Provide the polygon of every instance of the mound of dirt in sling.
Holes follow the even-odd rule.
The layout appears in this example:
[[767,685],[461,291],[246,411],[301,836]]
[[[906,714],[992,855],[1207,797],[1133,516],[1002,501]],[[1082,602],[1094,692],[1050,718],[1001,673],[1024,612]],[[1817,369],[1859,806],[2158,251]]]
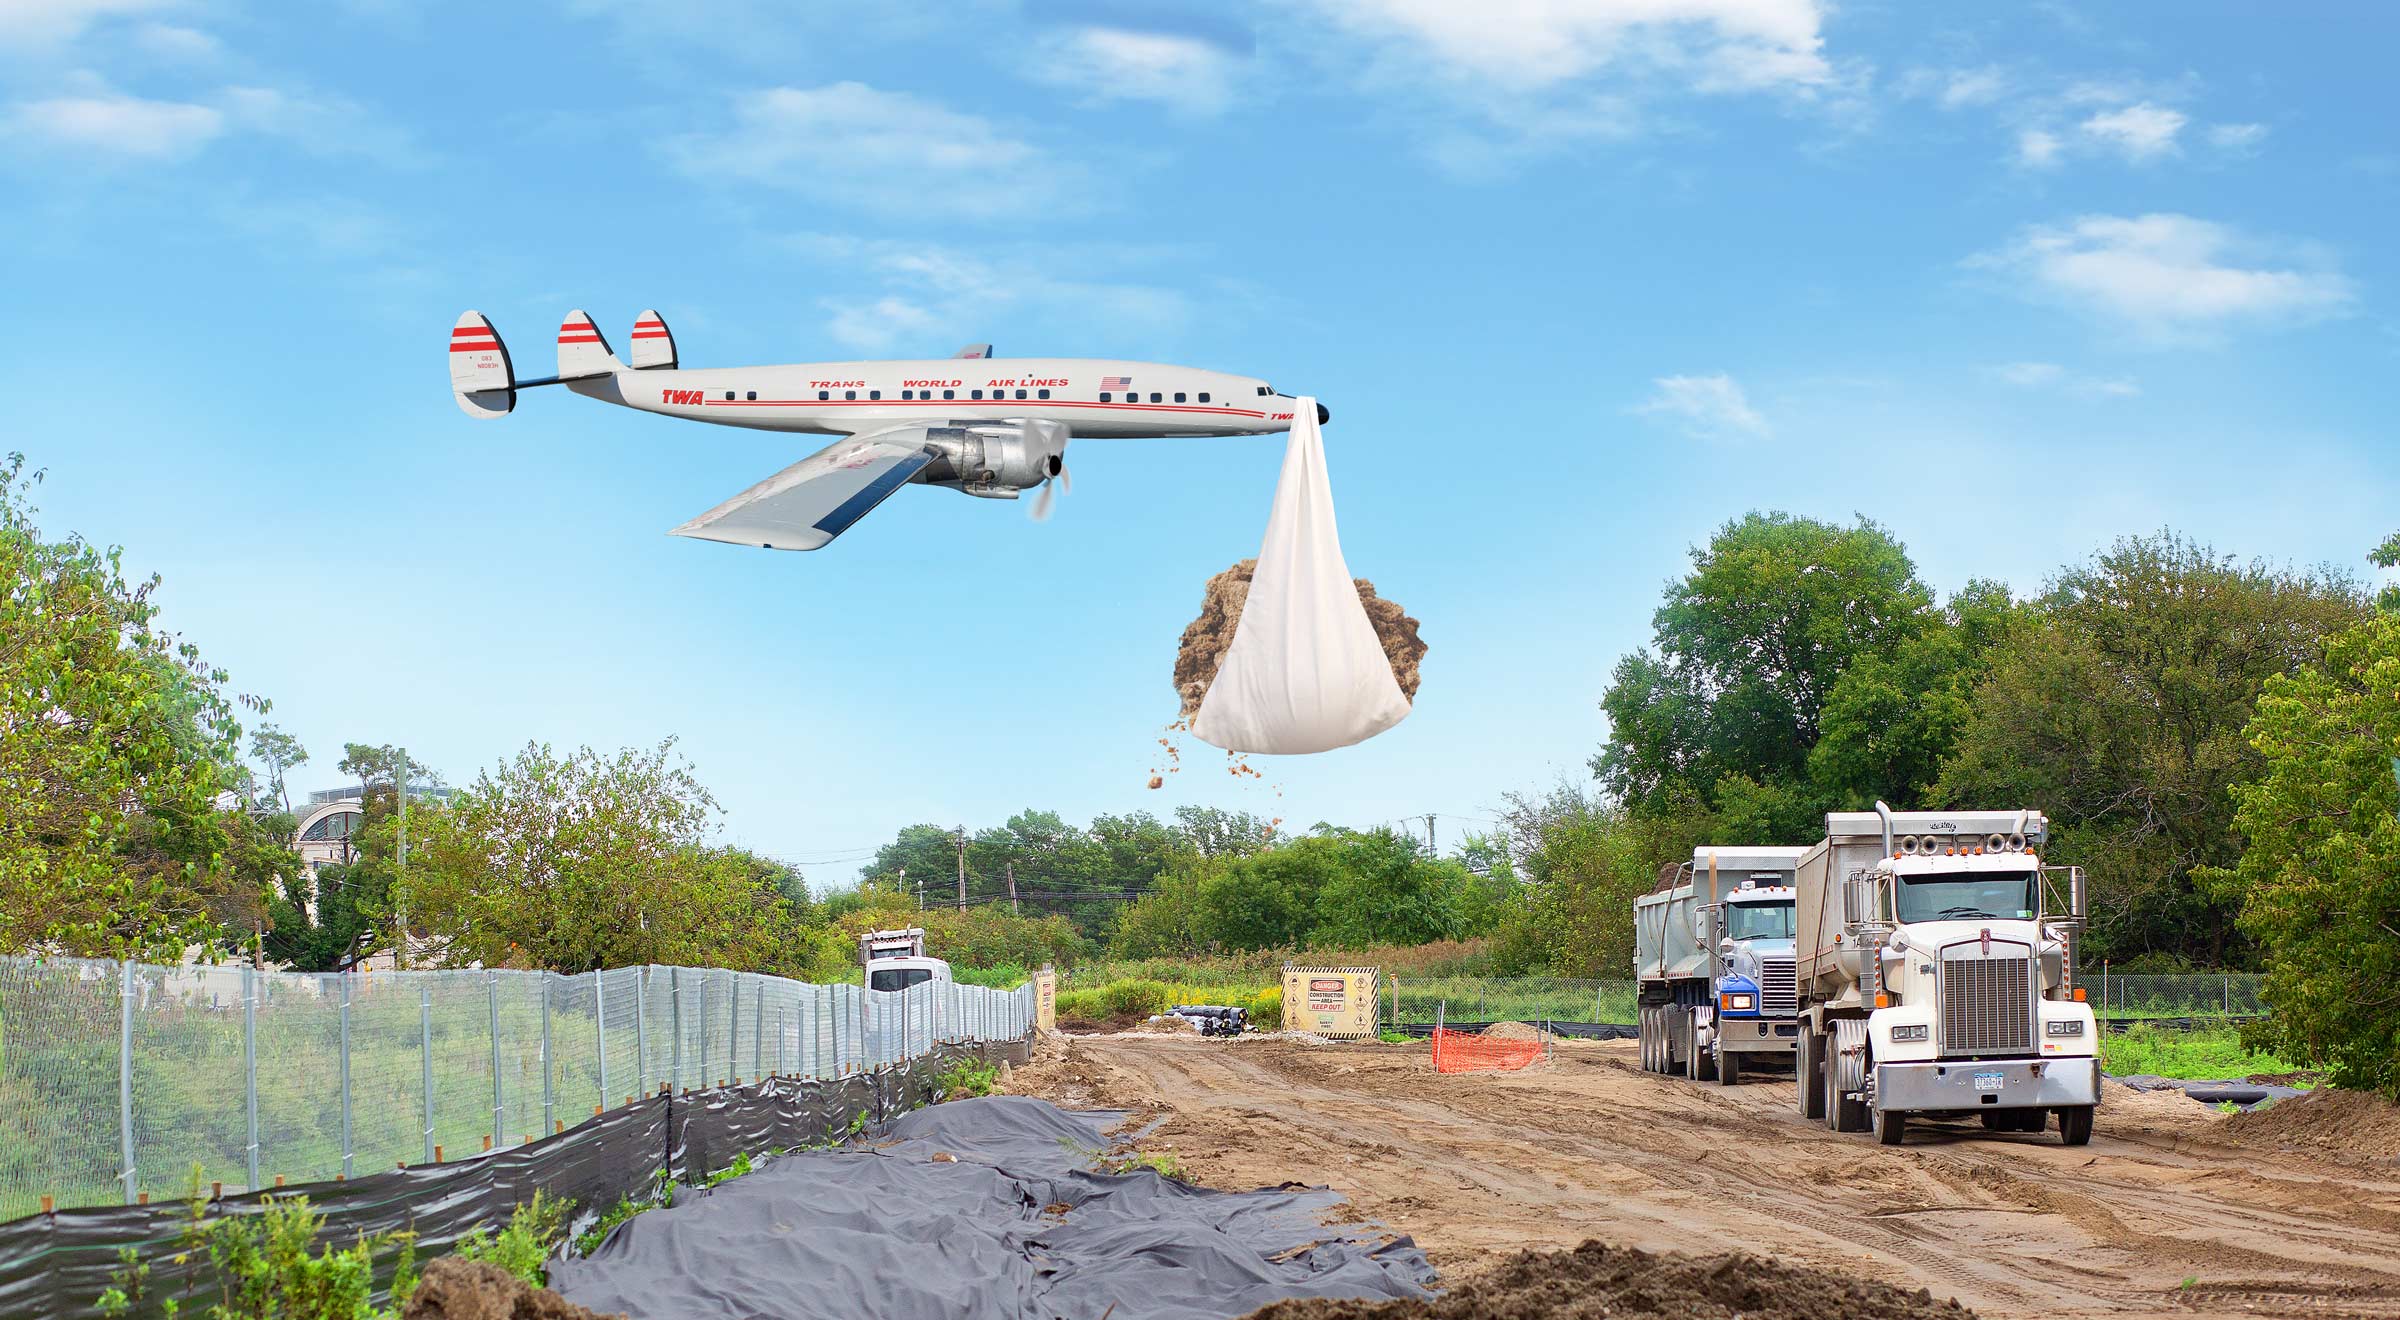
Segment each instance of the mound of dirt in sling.
[[2227,1118],[2216,1130],[2221,1137],[2244,1145],[2275,1147],[2302,1147],[2336,1153],[2373,1158],[2400,1158],[2400,1106],[2368,1092],[2327,1087]]
[[1522,1022],[1512,1021],[1501,1021],[1486,1027],[1480,1034],[1483,1038],[1516,1042],[1540,1042],[1544,1035],[1538,1028]]
[[[1257,560],[1243,560],[1207,581],[1201,613],[1183,633],[1172,677],[1180,700],[1180,717],[1187,722],[1195,715],[1230,646],[1248,596]],[[1366,579],[1352,579],[1402,692],[1412,702],[1421,682],[1420,665],[1429,648],[1419,635],[1420,623],[1395,602],[1378,597],[1374,585]]]
[[1954,1301],[1936,1301],[1924,1289],[1912,1292],[1834,1272],[1789,1265],[1741,1254],[1698,1257],[1678,1253],[1658,1254],[1588,1242],[1570,1252],[1525,1252],[1494,1271],[1430,1301],[1295,1300],[1277,1303],[1252,1313],[1248,1320],[1617,1320],[1972,1320],[1974,1314]]
[[598,1313],[569,1301],[552,1291],[527,1284],[489,1261],[472,1261],[453,1256],[434,1259],[426,1268],[404,1312],[404,1320],[627,1320],[623,1315]]

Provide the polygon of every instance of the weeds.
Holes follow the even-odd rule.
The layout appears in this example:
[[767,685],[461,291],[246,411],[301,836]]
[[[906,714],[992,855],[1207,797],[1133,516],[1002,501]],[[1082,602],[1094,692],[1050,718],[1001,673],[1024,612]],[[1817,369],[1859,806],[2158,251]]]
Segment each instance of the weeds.
[[960,1059],[938,1077],[935,1084],[942,1100],[985,1097],[995,1093],[1001,1072],[997,1066],[972,1059]]
[[1104,1156],[1096,1163],[1101,1171],[1121,1175],[1145,1170],[1164,1178],[1179,1182],[1189,1182],[1188,1176],[1173,1152],[1152,1152],[1130,1151],[1114,1155]]
[[[186,1314],[187,1302],[202,1320],[392,1320],[404,1308],[415,1287],[414,1235],[403,1231],[361,1236],[350,1247],[315,1246],[326,1217],[311,1210],[307,1196],[265,1197],[258,1213],[210,1217],[210,1202],[194,1166],[171,1262],[183,1272],[180,1297],[156,1297],[151,1268],[132,1246],[121,1248],[108,1287],[95,1299],[94,1308],[109,1318],[156,1314],[174,1320]],[[380,1311],[371,1305],[376,1258],[388,1249],[395,1255],[391,1307]],[[216,1299],[197,1305],[212,1284]]]
[[2254,1074],[2285,1074],[2299,1071],[2298,1065],[2244,1045],[2238,1032],[2230,1027],[2195,1030],[2177,1030],[2138,1025],[2123,1032],[2101,1036],[2101,1053],[2105,1070],[2116,1075],[2149,1074],[2180,1079],[2244,1078]]
[[740,1152],[732,1163],[707,1175],[704,1183],[705,1187],[713,1188],[729,1180],[747,1175],[755,1171],[755,1166],[747,1152]]
[[454,1253],[464,1259],[492,1262],[528,1285],[547,1286],[546,1262],[564,1234],[565,1225],[574,1203],[537,1190],[532,1200],[514,1207],[505,1226],[496,1237],[489,1234],[487,1225],[479,1225],[457,1243]]

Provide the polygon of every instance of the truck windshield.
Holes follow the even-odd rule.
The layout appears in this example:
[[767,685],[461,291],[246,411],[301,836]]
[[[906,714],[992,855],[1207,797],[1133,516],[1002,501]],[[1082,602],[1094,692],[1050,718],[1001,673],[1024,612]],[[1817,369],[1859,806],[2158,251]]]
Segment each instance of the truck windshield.
[[1903,923],[1953,919],[2031,919],[2033,915],[2033,877],[2028,873],[1995,873],[1987,874],[1902,877],[1898,883],[1896,919]]
[[1789,939],[1794,937],[1794,904],[1786,902],[1729,904],[1726,911],[1727,937],[1736,940],[1775,939]]

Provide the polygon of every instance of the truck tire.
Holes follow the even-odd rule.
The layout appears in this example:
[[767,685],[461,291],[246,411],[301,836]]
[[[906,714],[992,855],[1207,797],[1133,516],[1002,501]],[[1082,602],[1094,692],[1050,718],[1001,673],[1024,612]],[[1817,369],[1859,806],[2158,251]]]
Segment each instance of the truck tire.
[[1869,1123],[1878,1139],[1879,1143],[1886,1146],[1897,1146],[1902,1144],[1905,1137],[1906,1117],[1903,1112],[1868,1109]]
[[1714,1060],[1717,1082],[1723,1086],[1739,1085],[1740,1054],[1724,1050],[1721,1039],[1714,1051]]
[[1686,1056],[1686,1078],[1696,1083],[1712,1081],[1715,1076],[1712,1051],[1702,1048],[1699,1042],[1697,1011],[1687,1008],[1683,1015],[1684,1028],[1682,1037]]
[[1867,1109],[1862,1101],[1849,1098],[1842,1093],[1842,1065],[1837,1052],[1840,1038],[1839,1032],[1827,1035],[1824,1047],[1825,1055],[1822,1065],[1824,1100],[1827,1128],[1838,1133],[1864,1132],[1869,1127]]
[[2072,1106],[2058,1108],[2057,1113],[2063,1145],[2073,1147],[2087,1145],[2091,1137],[2094,1114],[2094,1106]]
[[2035,1108],[2017,1111],[2014,1131],[2026,1133],[2040,1133],[2045,1131],[2048,1124],[2049,1114],[2047,1110]]
[[1657,1005],[1648,1005],[1641,1008],[1639,1014],[1639,1048],[1641,1068],[1646,1072],[1656,1073],[1660,1070],[1657,1060],[1659,1044],[1659,1032],[1657,1018]]
[[1803,1023],[1800,1029],[1800,1047],[1796,1067],[1796,1088],[1798,1106],[1802,1117],[1809,1120],[1820,1120],[1824,1118],[1822,1080],[1824,1065],[1824,1038]]

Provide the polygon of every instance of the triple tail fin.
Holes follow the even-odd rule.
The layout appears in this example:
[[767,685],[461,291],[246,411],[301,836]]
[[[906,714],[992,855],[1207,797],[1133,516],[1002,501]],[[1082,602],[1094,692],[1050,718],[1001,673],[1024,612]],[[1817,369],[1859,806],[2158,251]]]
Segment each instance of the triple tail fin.
[[678,354],[671,332],[657,311],[645,309],[636,319],[630,340],[630,365],[635,369],[672,369],[678,367]]
[[558,380],[564,381],[610,375],[622,369],[623,364],[619,362],[599,329],[588,314],[578,309],[567,314],[562,322],[557,341]]

